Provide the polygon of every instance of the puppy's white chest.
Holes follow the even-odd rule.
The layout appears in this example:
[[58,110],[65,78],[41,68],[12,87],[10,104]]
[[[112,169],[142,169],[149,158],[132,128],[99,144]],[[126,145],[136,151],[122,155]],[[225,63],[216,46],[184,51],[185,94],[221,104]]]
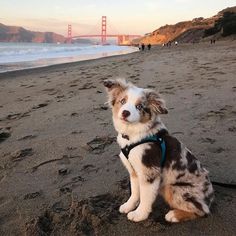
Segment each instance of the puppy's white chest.
[[143,154],[145,150],[146,149],[144,149],[147,144],[144,144],[137,146],[133,148],[130,152],[128,156],[128,159],[121,151],[120,156],[121,160],[124,165],[130,174],[131,174],[135,171],[136,175],[137,174],[141,173],[141,169],[143,168],[142,159]]

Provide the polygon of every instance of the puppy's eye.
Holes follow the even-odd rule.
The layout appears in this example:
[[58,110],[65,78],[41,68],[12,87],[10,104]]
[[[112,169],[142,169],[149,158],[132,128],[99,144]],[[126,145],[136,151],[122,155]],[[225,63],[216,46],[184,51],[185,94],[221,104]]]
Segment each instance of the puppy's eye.
[[126,103],[126,101],[124,97],[121,101],[120,99],[120,102],[122,105]]
[[137,106],[136,104],[136,109],[140,111],[143,107],[142,104],[138,104]]

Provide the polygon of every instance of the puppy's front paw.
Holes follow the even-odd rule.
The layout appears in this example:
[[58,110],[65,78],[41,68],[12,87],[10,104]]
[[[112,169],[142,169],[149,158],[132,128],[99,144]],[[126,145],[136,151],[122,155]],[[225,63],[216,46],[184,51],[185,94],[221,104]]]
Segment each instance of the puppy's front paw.
[[170,210],[165,216],[166,221],[174,223],[176,223],[180,221],[176,218],[174,210]]
[[133,211],[129,213],[128,214],[127,216],[130,221],[138,222],[141,221],[146,220],[148,217],[149,213],[143,212],[140,211],[140,210],[137,210]]
[[125,214],[131,211],[135,208],[135,205],[134,207],[132,203],[132,205],[127,202],[125,203],[124,204],[120,206],[119,211],[121,213],[125,213]]

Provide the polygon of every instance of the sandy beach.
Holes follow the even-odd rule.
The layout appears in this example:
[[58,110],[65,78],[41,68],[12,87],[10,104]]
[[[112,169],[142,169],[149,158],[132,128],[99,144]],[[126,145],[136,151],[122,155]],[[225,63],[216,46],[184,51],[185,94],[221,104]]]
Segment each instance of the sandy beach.
[[163,115],[162,119],[171,133],[187,145],[210,172],[211,180],[226,183],[236,183],[236,147],[235,143],[236,125],[236,41],[222,41],[212,45],[208,43],[178,45],[170,48],[154,47],[150,51],[136,52],[131,54],[94,60],[0,74],[0,235],[167,235],[235,235],[236,210],[236,189],[214,186],[216,198],[208,217],[189,222],[177,224],[170,224],[165,221],[164,217],[169,207],[158,197],[153,212],[147,221],[136,223],[128,221],[126,215],[119,214],[118,207],[129,197],[128,182],[128,174],[118,158],[119,148],[116,142],[116,133],[113,127],[110,111],[106,104],[106,94],[102,84],[103,79],[123,77],[139,86],[158,90],[165,98],[169,111],[168,115]]

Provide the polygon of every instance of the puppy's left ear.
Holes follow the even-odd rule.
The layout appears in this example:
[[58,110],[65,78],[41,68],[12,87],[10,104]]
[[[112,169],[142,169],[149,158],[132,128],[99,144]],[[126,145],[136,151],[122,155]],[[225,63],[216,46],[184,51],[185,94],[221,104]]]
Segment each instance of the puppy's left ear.
[[150,108],[154,113],[159,114],[167,114],[168,112],[167,108],[166,107],[165,101],[161,98],[159,94],[151,90],[145,90],[147,100]]

